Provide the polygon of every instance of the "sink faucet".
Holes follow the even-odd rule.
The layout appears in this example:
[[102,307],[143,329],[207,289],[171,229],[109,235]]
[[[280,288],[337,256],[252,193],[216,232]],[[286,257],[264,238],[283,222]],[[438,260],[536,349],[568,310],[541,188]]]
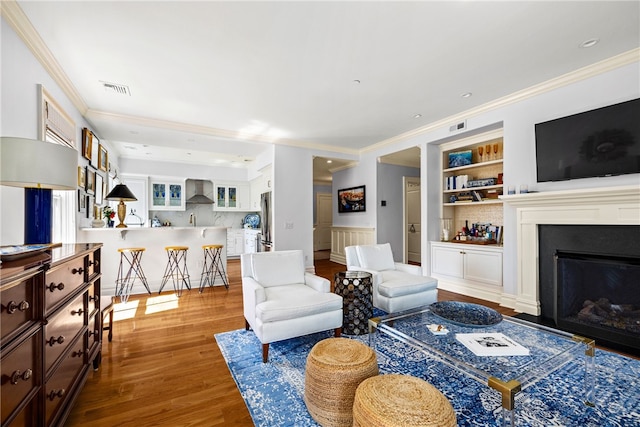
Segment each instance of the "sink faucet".
[[196,226],[196,217],[194,213],[191,213],[190,215],[189,224],[192,224],[195,228]]

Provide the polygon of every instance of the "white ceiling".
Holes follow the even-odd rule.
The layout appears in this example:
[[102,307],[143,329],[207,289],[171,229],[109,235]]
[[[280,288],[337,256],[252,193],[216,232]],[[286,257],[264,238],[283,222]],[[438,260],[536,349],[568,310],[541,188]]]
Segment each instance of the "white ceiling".
[[[225,1],[17,1],[72,86],[80,108],[99,137],[110,142],[122,157],[206,163],[229,162],[242,166],[270,143],[296,144],[352,154],[377,143],[484,104],[501,97],[640,46],[639,1],[552,1],[434,1],[412,2],[388,1],[319,2]],[[131,93],[123,95],[105,92],[103,81],[126,86]],[[579,44],[594,37],[600,42],[587,50]],[[471,91],[472,97],[460,96]]]

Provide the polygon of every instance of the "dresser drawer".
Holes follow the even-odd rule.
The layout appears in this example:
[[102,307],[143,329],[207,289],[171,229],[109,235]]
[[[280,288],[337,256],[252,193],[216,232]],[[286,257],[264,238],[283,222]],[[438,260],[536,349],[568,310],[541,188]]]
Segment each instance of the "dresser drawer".
[[42,289],[42,285],[44,281],[44,271],[39,271],[10,283],[3,285],[0,295],[0,345],[3,346],[23,331],[29,328],[38,318],[38,311],[36,293],[38,289]]
[[39,413],[38,409],[38,400],[37,395],[32,396],[21,411],[20,410],[12,420],[12,421],[8,423],[2,422],[2,427],[34,427],[39,426],[38,419],[37,417]]
[[40,384],[40,380],[41,376],[39,359],[38,355],[42,337],[40,329],[37,329],[21,343],[7,351],[3,352],[0,363],[1,379],[1,383],[0,392],[2,424],[4,426],[5,422],[27,397],[31,394],[30,398],[33,398],[33,392]]
[[90,362],[89,358],[93,356],[93,354],[96,350],[96,347],[100,345],[101,331],[100,332],[101,318],[101,313],[97,312],[94,316],[90,317],[88,327],[86,334],[86,347],[88,359],[86,360],[88,364]]
[[45,371],[48,375],[50,369],[58,358],[70,344],[83,327],[86,312],[84,304],[84,298],[85,294],[80,294],[47,321],[49,322],[44,326],[45,348]]
[[86,280],[91,280],[94,275],[101,272],[100,257],[100,251],[95,251],[88,254],[86,258],[87,262],[87,266],[86,269],[87,273]]
[[98,282],[92,282],[87,289],[88,299],[88,314],[90,315],[95,312],[100,310],[100,287]]
[[46,383],[44,395],[46,412],[46,425],[50,425],[54,416],[65,403],[67,397],[73,394],[73,388],[83,372],[84,364],[84,342],[83,337],[78,337],[71,345],[70,350],[61,363],[55,370],[53,374]]
[[79,257],[53,268],[46,272],[45,291],[45,314],[48,314],[55,309],[57,305],[70,295],[85,282],[84,274],[85,270],[83,257]]

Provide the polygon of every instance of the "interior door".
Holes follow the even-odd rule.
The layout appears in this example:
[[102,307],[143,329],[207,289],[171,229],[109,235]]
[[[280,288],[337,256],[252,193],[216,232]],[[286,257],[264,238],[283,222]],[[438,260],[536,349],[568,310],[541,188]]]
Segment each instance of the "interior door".
[[318,193],[316,197],[316,225],[314,235],[314,250],[331,250],[332,207],[332,193]]
[[404,177],[405,222],[404,226],[405,236],[405,251],[404,258],[405,262],[417,264],[421,264],[421,213],[420,190],[420,179],[417,177]]

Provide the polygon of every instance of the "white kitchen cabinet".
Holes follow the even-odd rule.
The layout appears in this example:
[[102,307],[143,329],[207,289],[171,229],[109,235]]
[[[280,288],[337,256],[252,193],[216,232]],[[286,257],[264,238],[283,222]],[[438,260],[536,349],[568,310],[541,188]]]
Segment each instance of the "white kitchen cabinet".
[[244,251],[244,229],[227,229],[227,257],[236,256],[241,255]]
[[262,188],[263,179],[261,175],[260,177],[254,179],[250,181],[250,205],[252,210],[257,211],[261,211],[261,194],[263,193]]
[[185,184],[186,180],[172,179],[167,179],[151,178],[149,198],[149,210],[155,211],[164,210],[184,211],[186,209]]
[[215,192],[214,194],[216,198],[214,206],[214,210],[219,211],[251,211],[250,200],[250,188],[248,183],[230,183],[221,182],[216,184],[215,185]]
[[503,254],[502,247],[440,242],[431,242],[431,275],[439,280],[439,288],[492,301],[500,301],[502,289],[503,269]]
[[253,253],[258,252],[257,236],[258,236],[261,230],[248,229],[244,229],[244,253]]
[[[143,225],[147,224],[148,218],[148,198],[144,196],[148,193],[148,177],[143,175],[122,174],[120,177],[122,182],[128,187],[137,199],[136,201],[130,201],[126,202],[127,210],[124,223],[128,225]],[[117,211],[117,202],[110,202],[110,204],[115,211]],[[133,212],[134,215],[129,215]]]

